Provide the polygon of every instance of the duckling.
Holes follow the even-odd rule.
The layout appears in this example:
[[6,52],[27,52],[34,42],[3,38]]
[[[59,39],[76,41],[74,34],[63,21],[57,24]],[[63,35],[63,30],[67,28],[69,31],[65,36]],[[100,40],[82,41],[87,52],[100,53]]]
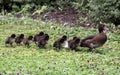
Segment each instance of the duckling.
[[33,38],[34,37],[30,35],[29,37],[23,39],[23,44],[28,47],[30,47],[30,45],[29,45]]
[[77,37],[73,37],[73,39],[69,40],[68,43],[70,49],[72,50],[76,50],[76,49],[80,42],[80,39]]
[[36,34],[33,39],[33,40],[35,43],[36,45],[38,41],[44,34],[45,33],[41,31],[41,32],[38,33],[40,34]]
[[99,47],[103,45],[104,45],[107,40],[107,36],[105,31],[109,29],[105,26],[106,25],[100,24],[98,27],[98,29],[99,33],[94,35],[89,36],[81,40],[80,45],[82,47],[88,47],[90,52],[91,50],[92,52],[93,48],[95,48]]
[[12,35],[8,37],[5,41],[5,45],[7,48],[7,44],[10,44],[13,48],[13,43],[15,40],[16,35],[14,34],[10,34]]
[[15,39],[16,44],[19,45],[20,45],[22,41],[24,38],[24,34],[19,34],[21,35],[18,35]]
[[62,47],[62,43],[63,45],[67,39],[67,37],[68,36],[64,35],[62,37],[58,39],[53,43],[53,47],[60,49]]
[[49,38],[49,35],[48,34],[44,34],[41,38],[38,39],[38,44],[37,42],[39,49],[40,47],[45,48],[45,46],[48,42]]

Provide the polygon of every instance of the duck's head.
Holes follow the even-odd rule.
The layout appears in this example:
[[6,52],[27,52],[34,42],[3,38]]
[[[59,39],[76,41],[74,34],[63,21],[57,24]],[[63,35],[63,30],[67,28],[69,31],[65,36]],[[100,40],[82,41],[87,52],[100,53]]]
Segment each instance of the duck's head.
[[39,32],[38,36],[39,35],[40,36],[44,35],[44,32],[43,31]]
[[33,36],[31,34],[28,38],[28,40],[32,40],[33,38]]
[[20,39],[24,39],[24,34],[20,34],[19,37]]
[[15,34],[11,34],[11,38],[15,38],[17,36]]
[[105,26],[106,25],[100,24],[99,23],[98,28],[99,33],[110,30]]

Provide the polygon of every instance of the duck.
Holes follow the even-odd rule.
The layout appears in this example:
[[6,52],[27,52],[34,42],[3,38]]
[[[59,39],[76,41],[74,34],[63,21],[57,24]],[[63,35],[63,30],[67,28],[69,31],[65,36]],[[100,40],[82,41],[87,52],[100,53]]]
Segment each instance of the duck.
[[80,39],[78,37],[74,36],[71,40],[68,41],[68,45],[71,50],[76,50],[77,46],[79,45]]
[[31,35],[29,36],[28,37],[23,39],[22,41],[25,46],[30,47],[30,43],[32,42],[33,36]]
[[15,43],[18,45],[20,45],[24,38],[24,34],[22,34],[18,35],[15,39]]
[[67,47],[66,46],[68,47],[67,37],[68,36],[64,35],[63,36],[59,38],[53,43],[53,47],[57,49],[59,49],[63,47]]
[[93,51],[94,48],[97,48],[103,46],[107,40],[107,38],[106,31],[110,30],[105,26],[106,25],[100,24],[99,23],[98,28],[99,33],[97,34],[92,35],[88,36],[81,40],[80,45],[81,47],[85,47],[89,48],[89,51]]

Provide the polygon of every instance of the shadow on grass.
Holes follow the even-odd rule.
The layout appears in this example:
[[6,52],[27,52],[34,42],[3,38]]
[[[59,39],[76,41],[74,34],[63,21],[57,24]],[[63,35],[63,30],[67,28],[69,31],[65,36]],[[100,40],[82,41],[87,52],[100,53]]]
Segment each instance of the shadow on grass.
[[93,51],[89,51],[89,49],[87,48],[78,48],[74,51],[77,52],[83,52],[92,53],[101,54],[105,55],[104,50],[102,50],[94,49]]

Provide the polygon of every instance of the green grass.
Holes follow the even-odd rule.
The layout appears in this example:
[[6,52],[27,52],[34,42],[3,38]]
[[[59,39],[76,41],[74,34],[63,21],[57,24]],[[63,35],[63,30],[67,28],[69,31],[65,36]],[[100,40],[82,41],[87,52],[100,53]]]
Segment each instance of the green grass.
[[[66,27],[49,22],[48,23],[36,21],[29,19],[20,20],[15,18],[10,18],[6,17],[6,18],[0,21],[0,36],[1,34],[0,41],[0,73],[2,73],[2,75],[15,75],[18,73],[21,75],[104,75],[119,75],[120,73],[120,44],[119,42],[120,38],[119,31],[118,31],[115,33],[108,32],[108,34],[107,34],[109,39],[105,44],[104,46],[95,49],[95,53],[87,52],[87,48],[83,48],[79,47],[78,48],[79,51],[75,52],[76,51],[71,51],[68,49],[62,49],[58,51],[54,50],[52,47],[52,45],[55,39],[56,39],[62,35],[65,34],[70,38],[68,39],[72,38],[72,36],[76,35],[82,39],[83,38],[89,35],[97,33],[97,29],[91,28],[88,29],[80,27]],[[33,35],[40,32],[40,31],[44,31],[50,35],[50,39],[47,45],[47,48],[45,49],[41,49],[37,47],[34,43],[32,43],[30,48],[26,48],[24,45],[18,46],[14,47],[16,48],[6,47],[4,46],[4,42],[7,36],[8,36],[13,33],[16,33],[17,35],[21,33],[23,33],[26,35],[24,36]]]

